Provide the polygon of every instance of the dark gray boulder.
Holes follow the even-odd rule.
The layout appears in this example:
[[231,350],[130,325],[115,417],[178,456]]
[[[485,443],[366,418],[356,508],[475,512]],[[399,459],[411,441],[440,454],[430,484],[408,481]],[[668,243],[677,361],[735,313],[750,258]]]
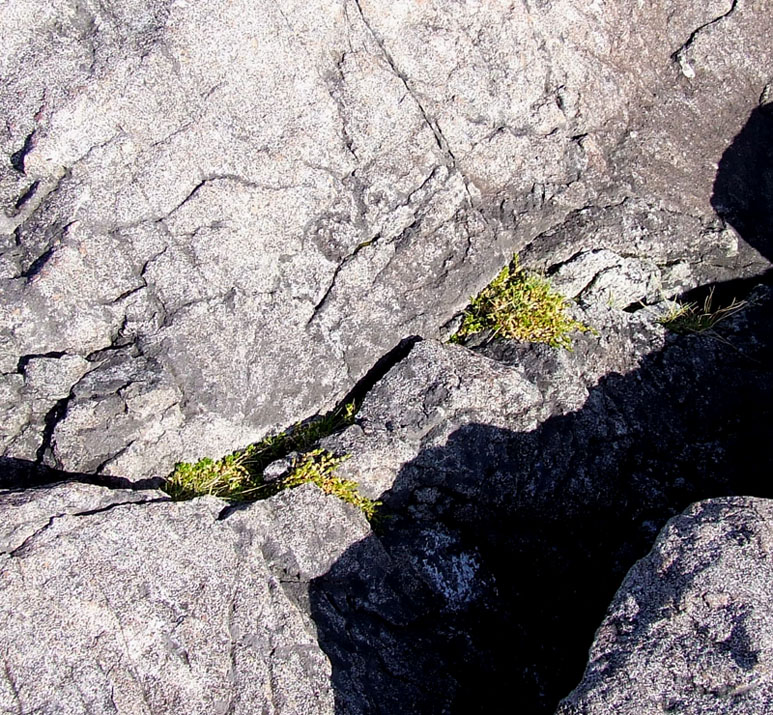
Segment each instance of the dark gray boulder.
[[772,551],[773,501],[740,497],[704,501],[691,506],[684,514],[672,519],[662,531],[649,554],[632,568],[617,593],[592,645],[588,668],[581,683],[558,707],[558,715],[590,715],[595,713],[640,714],[671,712],[694,714],[769,713],[773,708],[773,685],[769,676],[773,665],[773,564]]

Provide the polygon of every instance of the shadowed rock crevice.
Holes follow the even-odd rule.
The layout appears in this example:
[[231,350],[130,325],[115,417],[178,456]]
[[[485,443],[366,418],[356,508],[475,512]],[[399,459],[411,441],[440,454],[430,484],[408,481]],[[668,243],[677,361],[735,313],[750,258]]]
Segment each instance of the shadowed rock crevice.
[[[580,679],[593,634],[627,569],[646,553],[664,522],[696,500],[727,495],[773,496],[769,478],[773,465],[767,439],[773,426],[773,295],[761,288],[750,306],[715,337],[699,336],[670,339],[664,350],[645,358],[637,371],[604,377],[579,410],[551,418],[531,431],[519,432],[481,424],[461,425],[442,446],[425,449],[401,469],[391,489],[383,496],[385,515],[380,532],[349,549],[326,575],[311,583],[311,606],[321,645],[333,662],[338,712],[499,712],[515,695],[524,712],[549,713]],[[739,633],[729,646],[739,659],[749,658]],[[499,355],[517,365],[527,351],[516,349]]]
[[[708,334],[669,339],[664,349],[647,356],[632,373],[606,375],[589,393],[582,408],[560,415],[561,360],[540,361],[530,347],[494,341],[480,352],[517,368],[538,387],[550,417],[532,430],[516,431],[486,424],[463,424],[440,446],[427,447],[402,467],[384,499],[386,515],[381,532],[349,549],[328,573],[311,584],[311,603],[322,646],[332,660],[337,712],[497,712],[517,694],[519,706],[528,712],[550,712],[580,679],[593,634],[626,571],[646,553],[664,522],[696,500],[733,495],[773,496],[769,480],[773,462],[768,443],[773,424],[773,295],[769,288],[758,288],[743,311]],[[736,232],[752,261],[735,261],[737,280],[702,286],[685,297],[695,300],[713,290],[719,300],[741,299],[761,275],[772,255],[771,123],[765,108],[755,110],[720,162],[711,204]],[[742,605],[720,650],[741,669],[765,668],[745,625]],[[637,627],[642,634],[663,617],[656,596],[638,616]],[[428,409],[445,401],[434,385],[427,385],[423,420],[431,421]],[[663,608],[690,587],[684,578],[662,600]],[[552,239],[538,240],[534,256],[545,255]],[[414,416],[391,414],[396,425],[410,424]],[[587,216],[589,227],[601,216],[603,209]],[[553,280],[562,279],[560,264],[553,270]],[[664,231],[664,267],[669,239]]]
[[112,489],[133,490],[140,491],[160,488],[163,483],[163,478],[151,478],[139,480],[132,480],[116,476],[100,474],[68,472],[48,466],[39,462],[7,457],[0,457],[0,489],[15,490],[21,490],[70,481],[107,487]]
[[10,156],[10,164],[15,170],[23,174],[25,173],[25,158],[34,147],[34,137],[35,133],[34,131],[27,135],[21,148]]

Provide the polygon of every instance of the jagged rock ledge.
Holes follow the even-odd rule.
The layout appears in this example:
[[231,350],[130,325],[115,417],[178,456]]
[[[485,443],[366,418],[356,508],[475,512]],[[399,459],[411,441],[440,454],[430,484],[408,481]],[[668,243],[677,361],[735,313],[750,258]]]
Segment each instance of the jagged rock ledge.
[[[749,297],[749,307],[724,323],[721,336],[668,337],[652,315],[595,305],[582,313],[600,334],[579,336],[573,353],[502,341],[475,350],[422,340],[367,393],[355,425],[326,440],[326,447],[353,454],[342,470],[385,503],[384,520],[374,534],[359,511],[308,486],[237,509],[211,497],[178,504],[157,491],[115,490],[76,482],[0,493],[3,514],[0,637],[3,641],[2,703],[54,712],[65,697],[70,712],[255,712],[400,712],[408,701],[416,712],[462,712],[493,708],[512,689],[531,712],[548,712],[580,679],[585,650],[612,594],[633,560],[647,551],[659,527],[676,511],[705,496],[759,490],[773,466],[763,438],[772,425],[773,380],[760,366],[773,364],[773,293],[763,287]],[[611,641],[605,624],[593,649],[592,684],[604,664],[647,651],[634,637]],[[623,589],[637,588],[639,610],[647,610],[649,558],[632,572]],[[625,683],[612,676],[607,693],[602,679],[585,700],[626,699]],[[708,611],[694,628],[725,633],[729,610]],[[759,607],[727,581],[734,614]],[[703,692],[701,703],[727,704],[728,689]],[[698,647],[690,651],[697,674],[711,653]],[[764,673],[767,655],[755,646],[754,673]],[[635,687],[660,698],[644,678]],[[684,547],[684,564],[700,557]],[[736,548],[716,537],[715,550]],[[730,507],[719,505],[703,511],[724,514]],[[731,689],[753,682],[732,677]],[[753,697],[770,704],[763,687]],[[751,415],[746,408],[756,400],[761,408]],[[690,695],[687,684],[673,698]],[[659,624],[662,639],[671,625]]]

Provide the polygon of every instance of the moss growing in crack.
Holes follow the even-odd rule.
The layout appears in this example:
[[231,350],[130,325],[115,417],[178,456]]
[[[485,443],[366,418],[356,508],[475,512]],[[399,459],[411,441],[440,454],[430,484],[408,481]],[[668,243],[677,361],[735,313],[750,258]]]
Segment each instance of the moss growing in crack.
[[163,488],[174,500],[183,500],[203,495],[211,495],[237,501],[243,500],[245,491],[253,486],[255,479],[246,465],[249,455],[250,447],[245,450],[229,455],[219,460],[204,458],[195,463],[178,463],[172,474],[166,481]]
[[572,349],[572,332],[589,332],[593,329],[567,315],[569,300],[554,290],[547,279],[521,269],[517,255],[478,296],[472,299],[470,305],[464,312],[461,327],[450,340],[457,343],[472,335],[490,330],[493,335],[522,341],[544,343],[556,348]]
[[[283,433],[267,437],[257,443],[218,460],[204,458],[195,463],[178,463],[163,489],[176,501],[203,495],[211,495],[237,502],[251,501],[266,498],[286,489],[310,482],[316,484],[324,491],[360,508],[370,520],[374,517],[378,503],[359,494],[356,482],[338,477],[334,471],[349,456],[337,457],[326,450],[310,448],[319,440],[353,423],[357,404],[348,403],[324,416],[301,423]],[[265,481],[263,474],[265,468],[274,461],[285,457],[294,452],[296,453],[285,476],[275,481]]]
[[348,503],[360,509],[371,522],[376,515],[376,511],[380,503],[363,496],[359,493],[357,483],[351,480],[344,479],[336,475],[336,468],[350,456],[337,457],[324,449],[317,449],[299,456],[294,459],[290,472],[281,482],[281,488],[292,488],[308,483],[312,483],[318,486],[325,493],[335,496]]

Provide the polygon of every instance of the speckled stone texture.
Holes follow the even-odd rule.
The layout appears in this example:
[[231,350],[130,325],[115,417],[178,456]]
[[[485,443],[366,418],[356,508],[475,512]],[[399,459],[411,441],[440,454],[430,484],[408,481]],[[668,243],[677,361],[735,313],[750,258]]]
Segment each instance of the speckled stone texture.
[[639,714],[670,712],[711,715],[770,712],[773,707],[773,683],[769,677],[773,663],[773,556],[773,501],[748,498],[727,498],[700,502],[669,522],[659,536],[650,554],[635,565],[618,591],[591,647],[589,666],[581,683],[558,709],[558,715]]
[[109,474],[136,479],[167,474],[176,461],[223,454],[334,405],[379,358],[406,336],[447,336],[445,325],[518,249],[532,266],[553,266],[601,248],[605,276],[591,292],[616,304],[652,300],[719,277],[757,274],[768,265],[765,252],[713,211],[732,219],[734,201],[712,201],[712,184],[727,149],[769,93],[771,15],[764,0],[485,2],[295,2],[126,0],[120,2],[5,0],[0,18],[3,39],[0,192],[0,448],[7,457],[35,460],[70,471]]
[[[561,715],[663,711],[743,715],[773,711],[769,685],[769,547],[773,414],[773,292],[760,284],[773,259],[773,19],[768,0],[481,0],[412,2],[256,0],[0,0],[0,404],[0,556],[0,711],[59,713],[396,713],[553,712],[562,697]],[[151,486],[179,461],[220,456],[337,404],[355,385],[364,399],[354,424],[321,445],[351,456],[339,470],[384,505],[373,529],[357,511],[309,485],[238,509],[210,497],[177,504]],[[464,346],[445,344],[466,304],[516,253],[527,268],[543,270],[593,331],[577,336],[572,353],[481,336]],[[659,323],[665,297],[711,286],[719,303],[745,298],[744,309],[702,335],[676,336]]]
[[81,713],[91,715],[106,713],[318,713],[334,711],[329,661],[319,647],[299,586],[326,571],[339,549],[367,533],[367,521],[353,509],[311,487],[302,487],[269,502],[258,503],[219,519],[227,505],[211,496],[184,503],[172,503],[163,493],[123,491],[71,482],[22,492],[1,492],[0,559],[0,712]]

